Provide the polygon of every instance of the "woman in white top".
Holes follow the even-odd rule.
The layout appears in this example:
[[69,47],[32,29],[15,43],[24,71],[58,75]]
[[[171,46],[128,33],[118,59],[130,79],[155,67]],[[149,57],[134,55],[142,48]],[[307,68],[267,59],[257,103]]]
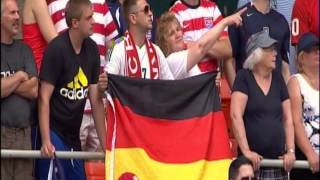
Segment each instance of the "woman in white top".
[[311,33],[305,33],[300,39],[298,43],[297,65],[298,73],[292,76],[288,83],[289,94],[291,102],[295,132],[295,137],[297,146],[296,155],[297,159],[302,160],[308,160],[311,171],[294,169],[291,174],[291,179],[307,179],[309,180],[318,179],[319,175],[319,39]]
[[192,76],[197,75],[202,73],[197,65],[201,59],[203,59],[220,36],[220,33],[229,25],[235,24],[240,25],[242,21],[241,14],[247,9],[245,8],[234,14],[223,19],[197,41],[187,46],[183,39],[183,35],[182,28],[175,15],[169,12],[164,13],[159,19],[157,23],[157,34],[156,42],[162,50],[167,58],[168,63],[171,71],[175,79],[181,79]]

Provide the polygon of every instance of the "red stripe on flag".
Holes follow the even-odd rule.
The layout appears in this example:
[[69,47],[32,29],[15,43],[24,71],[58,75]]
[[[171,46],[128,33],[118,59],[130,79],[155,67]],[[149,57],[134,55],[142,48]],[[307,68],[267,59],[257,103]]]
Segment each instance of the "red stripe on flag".
[[[114,102],[116,111],[116,148],[134,148],[136,147],[143,148],[151,158],[157,161],[167,163],[188,163],[200,160],[212,160],[229,159],[232,157],[227,132],[226,122],[222,111],[216,112],[211,112],[206,115],[183,120],[179,120],[157,119],[136,114],[127,106],[123,107],[120,103],[118,99],[114,99]],[[108,115],[108,128],[107,149],[110,150],[112,139],[114,114],[109,104]]]

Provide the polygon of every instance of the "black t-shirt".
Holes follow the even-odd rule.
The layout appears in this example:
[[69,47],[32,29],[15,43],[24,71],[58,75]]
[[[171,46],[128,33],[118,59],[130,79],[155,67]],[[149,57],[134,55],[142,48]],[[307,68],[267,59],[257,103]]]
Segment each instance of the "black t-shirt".
[[40,81],[46,81],[55,86],[53,93],[50,100],[50,129],[54,130],[58,135],[62,137],[64,142],[77,150],[81,150],[79,135],[80,128],[89,85],[97,83],[99,74],[100,60],[97,46],[94,41],[87,37],[83,42],[81,50],[79,54],[76,54],[73,48],[70,40],[68,30],[50,42],[44,54],[42,66],[40,72]]
[[[269,36],[278,41],[277,49],[276,66],[277,71],[281,72],[282,64],[282,59],[289,64],[288,54],[289,50],[290,34],[289,26],[284,16],[275,10],[271,9],[269,13],[265,14],[260,12],[250,3],[244,5],[248,8],[241,16],[243,21],[243,25],[238,27],[234,26],[229,26],[228,31],[230,40],[232,47],[232,53],[236,63],[236,71],[242,69],[245,60],[247,56],[246,51],[246,44],[248,39],[251,35],[264,30],[269,31]],[[237,10],[243,9],[242,7]]]
[[242,69],[237,74],[233,87],[233,91],[239,91],[247,95],[248,99],[243,117],[246,134],[250,149],[260,154],[265,158],[276,159],[285,152],[285,141],[283,119],[282,102],[288,99],[288,93],[286,85],[281,73],[274,71],[272,73],[272,82],[269,91],[266,96],[258,85],[251,70]]

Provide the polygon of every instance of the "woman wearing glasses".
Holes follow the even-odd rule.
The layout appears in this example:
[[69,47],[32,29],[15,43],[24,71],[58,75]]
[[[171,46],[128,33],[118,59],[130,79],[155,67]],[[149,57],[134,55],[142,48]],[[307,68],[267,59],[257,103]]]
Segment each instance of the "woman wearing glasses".
[[[269,37],[269,33],[265,31],[261,31],[251,36],[248,41],[246,48],[246,52],[248,56],[244,63],[243,69],[238,72],[233,86],[233,90],[231,98],[231,115],[233,131],[240,148],[240,154],[242,154],[252,162],[258,179],[279,180],[288,180],[288,173],[292,168],[295,160],[294,147],[294,133],[291,115],[290,103],[286,84],[283,77],[279,71],[275,71],[276,63],[276,49],[277,41]],[[268,168],[264,167],[260,168],[260,163],[263,158],[270,159],[284,159],[284,168]]]

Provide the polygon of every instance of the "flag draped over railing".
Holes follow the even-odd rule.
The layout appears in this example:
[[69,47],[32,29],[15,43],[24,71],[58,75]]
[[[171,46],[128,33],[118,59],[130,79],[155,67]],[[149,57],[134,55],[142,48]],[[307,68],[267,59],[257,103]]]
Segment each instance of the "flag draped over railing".
[[108,86],[107,133],[106,168],[106,179],[110,180],[117,179],[134,179],[134,176],[140,180],[203,180],[207,179],[214,180],[223,180],[227,179],[228,169],[231,162],[231,153],[227,131],[226,122],[222,111],[221,110],[219,97],[214,82],[215,74],[210,73],[181,80],[156,80],[134,79],[119,76],[109,75]]

